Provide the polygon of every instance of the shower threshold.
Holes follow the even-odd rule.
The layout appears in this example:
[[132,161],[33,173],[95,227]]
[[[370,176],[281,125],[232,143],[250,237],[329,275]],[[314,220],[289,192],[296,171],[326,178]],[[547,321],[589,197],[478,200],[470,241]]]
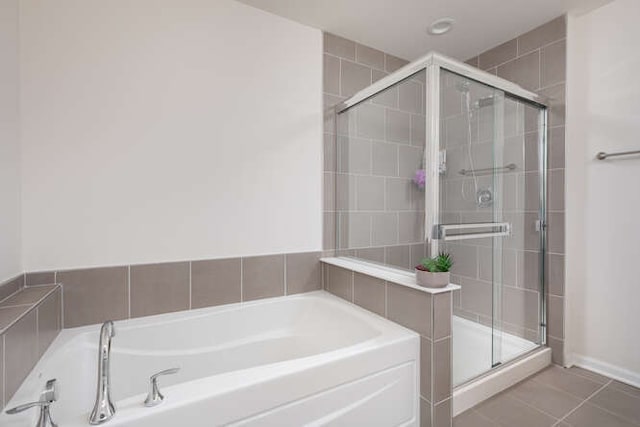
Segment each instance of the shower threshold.
[[492,328],[457,316],[453,316],[453,382],[455,386],[453,396],[453,416],[457,415],[548,366],[551,362],[551,349],[540,346],[532,342],[510,334],[502,333],[501,345],[502,357],[506,362],[490,370],[492,351]]

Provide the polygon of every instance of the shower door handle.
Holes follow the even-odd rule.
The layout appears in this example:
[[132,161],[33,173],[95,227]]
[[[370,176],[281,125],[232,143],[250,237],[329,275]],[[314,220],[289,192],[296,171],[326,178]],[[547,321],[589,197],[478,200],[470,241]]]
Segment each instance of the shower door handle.
[[[439,224],[435,226],[433,235],[439,240],[460,240],[507,236],[511,235],[511,224],[507,222],[502,222],[498,223],[477,223],[455,224]],[[450,234],[449,231],[453,231],[455,230],[474,230],[469,232],[462,232],[454,234]]]

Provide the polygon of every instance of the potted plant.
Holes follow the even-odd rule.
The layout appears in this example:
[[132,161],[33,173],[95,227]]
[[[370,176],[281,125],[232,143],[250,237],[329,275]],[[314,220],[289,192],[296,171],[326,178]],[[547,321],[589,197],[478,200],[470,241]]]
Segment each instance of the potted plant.
[[419,265],[415,266],[416,272],[416,280],[419,285],[427,287],[440,288],[447,286],[450,281],[450,270],[453,265],[453,261],[449,253],[441,253],[437,256],[432,258],[424,258]]

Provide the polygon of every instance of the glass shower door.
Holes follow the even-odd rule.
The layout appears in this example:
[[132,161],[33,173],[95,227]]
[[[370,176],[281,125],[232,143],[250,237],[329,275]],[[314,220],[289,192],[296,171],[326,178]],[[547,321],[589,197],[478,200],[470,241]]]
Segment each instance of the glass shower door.
[[[438,208],[435,213],[430,252],[449,252],[453,258],[452,281],[463,288],[454,295],[453,343],[454,365],[454,386],[474,378],[538,345],[540,336],[535,336],[537,318],[531,320],[534,296],[533,288],[541,286],[539,282],[528,283],[532,289],[523,289],[526,237],[535,233],[536,218],[525,213],[524,205],[536,189],[530,185],[533,178],[526,175],[534,160],[531,149],[538,146],[527,133],[527,118],[531,119],[522,103],[505,95],[503,91],[445,70],[440,70],[439,89],[439,138],[438,153],[432,167],[437,169]],[[531,264],[526,274],[530,276],[538,272],[540,266]],[[532,260],[531,254],[526,254],[527,262]]]

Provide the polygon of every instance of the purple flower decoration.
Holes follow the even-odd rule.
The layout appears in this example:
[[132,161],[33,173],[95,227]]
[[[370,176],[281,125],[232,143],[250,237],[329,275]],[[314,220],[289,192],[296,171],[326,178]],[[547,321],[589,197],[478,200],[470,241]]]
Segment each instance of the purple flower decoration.
[[424,189],[425,188],[426,178],[426,173],[424,169],[418,169],[415,174],[413,181],[420,189]]

